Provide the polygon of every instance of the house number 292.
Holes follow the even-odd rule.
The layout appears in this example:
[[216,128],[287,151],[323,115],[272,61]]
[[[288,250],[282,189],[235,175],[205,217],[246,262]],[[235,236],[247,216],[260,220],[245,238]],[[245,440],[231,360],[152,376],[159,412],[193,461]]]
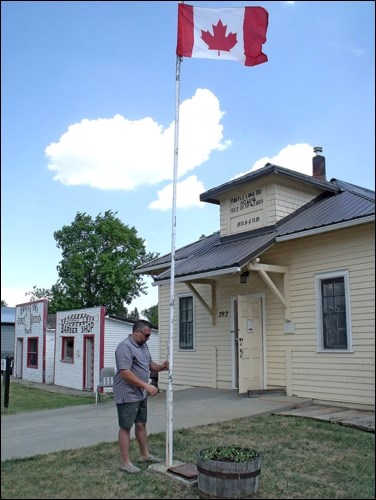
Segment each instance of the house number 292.
[[219,311],[218,313],[218,317],[227,317],[228,315],[228,311]]

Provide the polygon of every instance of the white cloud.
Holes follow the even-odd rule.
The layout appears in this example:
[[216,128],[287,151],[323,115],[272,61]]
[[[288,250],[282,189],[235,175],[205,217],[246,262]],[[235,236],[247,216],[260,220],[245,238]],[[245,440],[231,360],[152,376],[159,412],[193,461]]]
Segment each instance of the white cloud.
[[285,147],[276,155],[272,157],[264,157],[256,161],[252,167],[247,171],[236,175],[232,178],[234,179],[265,166],[266,163],[270,163],[308,175],[312,175],[312,157],[314,156],[313,147],[305,143],[299,143],[301,144],[289,145]]
[[[147,117],[133,122],[118,114],[111,118],[99,118],[95,120],[84,119],[80,122],[69,126],[67,131],[62,135],[57,143],[52,143],[46,147],[45,153],[49,160],[48,169],[55,172],[54,179],[66,185],[83,185],[106,190],[116,189],[131,190],[142,184],[153,184],[172,179],[174,155],[174,121],[165,129],[152,118]],[[179,123],[179,159],[178,178],[207,161],[213,151],[226,149],[231,143],[223,140],[223,127],[220,123],[224,113],[220,109],[218,98],[207,89],[198,89],[193,97],[181,103]]]
[[[181,182],[177,182],[176,189],[176,208],[188,208],[194,206],[203,208],[203,204],[199,198],[200,194],[204,192],[205,188],[202,182],[198,181],[197,176],[191,176]],[[149,209],[158,209],[163,211],[171,209],[172,205],[173,194],[172,190],[173,184],[171,183],[158,192],[158,199],[149,204]]]

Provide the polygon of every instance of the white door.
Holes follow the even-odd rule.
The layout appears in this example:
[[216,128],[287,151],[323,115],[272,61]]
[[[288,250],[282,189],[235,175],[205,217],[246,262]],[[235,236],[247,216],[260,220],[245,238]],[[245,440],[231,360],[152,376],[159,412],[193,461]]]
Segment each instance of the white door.
[[238,352],[238,393],[245,393],[249,390],[254,390],[263,389],[263,339],[262,333],[263,329],[262,320],[262,303],[260,297],[237,296],[238,314],[237,324],[238,328],[238,336],[237,340]]
[[84,390],[94,390],[94,337],[90,336],[84,336],[85,362],[85,369],[84,386]]
[[15,369],[13,373],[16,378],[22,378],[23,372],[23,354],[24,356],[23,349],[23,339],[21,338],[17,338],[16,343],[17,341],[16,348]]

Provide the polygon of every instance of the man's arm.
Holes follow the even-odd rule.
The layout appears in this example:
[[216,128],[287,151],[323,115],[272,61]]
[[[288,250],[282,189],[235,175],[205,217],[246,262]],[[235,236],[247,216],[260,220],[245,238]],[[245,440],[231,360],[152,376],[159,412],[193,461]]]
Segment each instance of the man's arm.
[[133,385],[137,387],[145,389],[148,394],[153,395],[157,394],[158,390],[155,386],[150,384],[146,383],[137,377],[131,370],[127,369],[124,369],[120,371],[120,375],[126,380]]
[[150,371],[159,372],[168,370],[169,366],[169,362],[167,360],[160,364],[152,361],[149,365],[149,367]]

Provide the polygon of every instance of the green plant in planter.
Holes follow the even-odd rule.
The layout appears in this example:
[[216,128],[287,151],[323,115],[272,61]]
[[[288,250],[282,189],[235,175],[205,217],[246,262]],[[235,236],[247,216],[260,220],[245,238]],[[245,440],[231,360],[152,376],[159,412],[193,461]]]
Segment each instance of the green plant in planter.
[[249,498],[254,498],[258,490],[261,468],[261,458],[259,452],[253,449],[243,448],[239,446],[224,445],[222,446],[213,446],[202,450],[198,453],[197,470],[198,488],[200,498],[232,499]]
[[225,462],[234,462],[241,463],[250,461],[256,459],[260,458],[259,452],[253,449],[238,447],[240,446],[212,446],[199,452],[199,458],[202,460],[209,460]]

